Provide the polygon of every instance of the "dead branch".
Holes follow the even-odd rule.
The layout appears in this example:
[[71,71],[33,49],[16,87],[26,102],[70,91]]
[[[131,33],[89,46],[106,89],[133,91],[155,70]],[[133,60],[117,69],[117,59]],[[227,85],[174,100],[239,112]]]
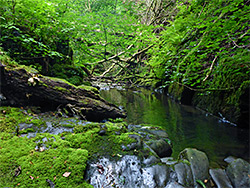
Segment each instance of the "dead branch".
[[153,45],[153,44],[149,46],[134,54],[129,58],[124,61],[129,62],[138,55],[146,51],[155,45]]
[[104,76],[109,72],[115,67],[116,63],[114,63],[101,75],[99,76],[102,77]]
[[203,82],[206,81],[210,74],[213,68],[215,62],[218,56],[216,56],[212,62],[212,63],[208,72],[206,76],[203,80]]
[[[93,63],[95,64],[104,63],[105,61],[109,61],[118,57],[126,52],[127,51],[123,51],[121,52],[116,55],[110,57],[106,59],[104,59],[100,61]],[[131,45],[125,50],[129,50],[133,45]]]

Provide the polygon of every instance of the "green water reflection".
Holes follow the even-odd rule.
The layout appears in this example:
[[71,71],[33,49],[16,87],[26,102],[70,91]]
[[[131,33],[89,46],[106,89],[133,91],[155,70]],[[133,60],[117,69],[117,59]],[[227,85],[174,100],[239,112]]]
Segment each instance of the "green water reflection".
[[179,152],[188,147],[193,147],[205,152],[208,156],[210,161],[210,165],[216,167],[216,165],[224,165],[223,159],[230,155],[243,158],[249,161],[249,130],[242,130],[229,124],[223,123],[218,119],[208,115],[192,107],[178,104],[165,95],[152,93],[152,91],[141,89],[136,91],[128,90],[123,90],[111,89],[109,90],[102,90],[101,93],[102,97],[115,104],[122,107],[126,110],[128,123],[133,124],[140,124],[144,123],[158,125],[164,128],[168,132],[169,136],[173,143],[173,157],[177,158]]

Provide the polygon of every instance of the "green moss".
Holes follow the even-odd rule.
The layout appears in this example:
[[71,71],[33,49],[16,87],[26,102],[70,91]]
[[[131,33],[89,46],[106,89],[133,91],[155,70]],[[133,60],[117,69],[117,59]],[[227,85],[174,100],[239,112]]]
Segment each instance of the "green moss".
[[55,90],[63,92],[69,92],[67,93],[71,92],[67,89],[62,87],[56,86],[52,88],[56,89]]
[[40,79],[39,84],[40,85],[41,85],[45,87],[50,87],[42,81]]
[[[135,133],[127,132],[126,125],[126,123],[115,123],[107,122],[102,124],[98,123],[90,123],[84,126],[79,125],[74,128],[75,135],[68,134],[66,137],[66,140],[71,141],[72,146],[75,148],[84,148],[88,150],[91,157],[91,158],[101,156],[116,156],[116,154],[123,155],[129,152],[127,151],[123,151],[121,146],[129,144],[135,142],[135,139],[129,137],[130,134],[137,134]],[[103,129],[105,129],[106,133],[102,136],[99,135],[99,132]]]
[[93,93],[99,94],[99,90],[97,88],[90,86],[85,85],[81,85],[76,88],[79,88],[85,90],[95,92]]
[[1,132],[5,132],[12,133],[16,131],[16,129],[20,123],[23,123],[32,124],[37,127],[40,127],[45,125],[45,122],[42,120],[38,118],[28,115],[25,111],[18,108],[8,107],[0,107],[0,130]]
[[7,66],[12,67],[17,67],[18,65],[18,63],[14,61],[7,55],[6,54],[2,49],[1,47],[0,49],[0,62]]
[[30,132],[34,132],[36,131],[32,128],[26,128],[28,129],[19,130],[19,133],[22,134],[26,134]]
[[64,127],[73,128],[75,127],[75,124],[71,123],[66,123],[68,124],[61,124],[60,126]]
[[75,88],[76,86],[72,84],[64,79],[54,77],[44,76],[44,78],[46,78],[50,80],[52,80],[58,82],[65,83]]
[[[2,141],[0,147],[1,147],[0,158],[0,187],[13,187],[17,185],[20,187],[49,187],[45,179],[49,179],[55,183],[57,187],[84,187],[88,185],[84,181],[84,171],[86,167],[86,163],[88,159],[88,151],[84,149],[80,149],[70,148],[68,142],[62,140],[59,136],[46,134],[42,134],[37,137],[32,139],[16,137]],[[35,148],[38,141],[45,137],[47,138],[46,146],[51,148],[40,152],[36,151]],[[22,170],[21,174],[14,178],[13,179],[13,174],[15,174],[15,171],[18,166],[20,166]],[[62,175],[66,172],[70,172],[69,178]]]
[[111,122],[115,123],[119,123],[124,122],[124,119],[120,118],[113,119],[109,118],[108,120]]
[[37,70],[29,66],[21,65],[19,65],[14,69],[18,70],[19,69],[23,69],[27,71],[28,73],[37,74],[39,73]]
[[[37,134],[35,138],[19,137],[12,135],[15,130],[15,126],[22,122],[29,123],[33,122],[36,126],[40,124],[39,119],[26,114],[27,112],[17,108],[2,107],[1,120],[8,129],[4,129],[0,134],[0,187],[31,187],[50,187],[46,180],[47,179],[51,180],[57,187],[91,187],[84,180],[84,173],[88,160],[97,159],[101,156],[108,156],[117,159],[127,154],[135,154],[142,157],[150,155],[150,151],[146,149],[138,151],[137,150],[125,151],[121,148],[123,144],[124,146],[138,141],[128,136],[137,133],[133,132],[128,132],[126,126],[128,125],[124,122],[116,123],[109,122],[103,123],[88,123],[85,125],[79,125],[74,121],[69,121],[62,119],[54,121],[50,120],[52,123],[56,123],[60,126],[67,126],[74,127],[74,133],[66,132],[59,135],[52,135],[48,133],[43,133]],[[14,176],[15,172],[20,165],[22,171],[18,176]],[[32,131],[33,128],[19,131],[25,133]],[[62,175],[66,172],[71,172],[67,178]],[[104,135],[99,134],[101,130],[106,130]],[[2,123],[0,128],[3,128]],[[63,121],[63,123],[57,123]]]

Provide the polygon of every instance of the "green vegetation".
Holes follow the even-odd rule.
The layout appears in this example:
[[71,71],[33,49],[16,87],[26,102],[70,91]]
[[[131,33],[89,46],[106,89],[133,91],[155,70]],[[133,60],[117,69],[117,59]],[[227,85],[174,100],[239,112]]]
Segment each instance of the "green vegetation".
[[[85,125],[80,125],[76,122],[64,123],[68,119],[62,118],[56,121],[51,119],[53,125],[57,127],[74,127],[74,133],[66,132],[58,135],[54,135],[46,133],[39,133],[33,138],[21,137],[20,134],[24,134],[29,132],[33,132],[38,127],[44,126],[44,122],[42,116],[38,116],[34,117],[34,113],[30,110],[27,112],[21,109],[8,107],[0,107],[0,122],[0,187],[50,187],[46,180],[49,179],[59,187],[92,187],[84,181],[84,173],[88,160],[97,158],[101,156],[107,156],[119,159],[122,156],[126,154],[133,154],[134,150],[128,151],[123,151],[121,146],[135,142],[135,139],[129,137],[130,134],[137,134],[132,132],[127,132],[126,126],[126,122],[113,123],[109,122],[103,123],[88,123]],[[16,128],[22,123],[33,124],[32,128],[29,128],[16,132]],[[105,130],[104,136],[99,134],[100,130]],[[44,120],[49,121],[46,117]]]
[[[58,187],[68,187],[72,186],[77,187],[87,187],[87,184],[83,180],[84,171],[86,167],[86,163],[88,158],[88,151],[84,149],[72,148],[69,147],[69,142],[61,140],[60,136],[45,134],[39,135],[35,138],[29,139],[25,137],[10,136],[5,133],[1,133],[1,147],[0,154],[1,158],[0,183],[0,187],[12,187],[16,186],[21,187],[49,187],[45,179],[49,179],[55,183]],[[43,150],[39,147],[40,151],[36,151],[36,146],[40,144],[35,142],[47,137],[46,146],[51,148]],[[19,165],[21,169],[20,175],[16,175]],[[66,172],[70,172],[70,176],[66,177],[62,176]],[[8,139],[6,139],[8,135]]]
[[[214,0],[166,1],[160,0],[140,1],[82,0],[71,1],[63,0],[36,1],[30,0],[16,0],[10,1],[0,0],[0,24],[1,34],[0,45],[16,62],[34,67],[41,73],[51,76],[62,78],[75,85],[84,85],[83,79],[88,76],[110,76],[131,83],[164,88],[177,99],[181,99],[184,90],[187,89],[196,92],[195,104],[208,111],[214,113],[223,112],[230,113],[228,109],[235,108],[230,116],[239,116],[240,106],[240,98],[250,86],[249,59],[250,55],[249,48],[249,2],[242,0],[219,1]],[[223,97],[216,109],[217,103],[210,101],[217,101]],[[1,61],[5,62],[5,58],[1,57]]]
[[249,62],[250,58],[249,43],[250,37],[249,18],[249,12],[250,8],[249,3],[243,0],[227,1],[207,1],[202,0],[198,1],[187,1],[189,2],[179,1],[176,6],[177,13],[173,20],[168,24],[160,34],[160,37],[156,39],[154,47],[149,50],[151,56],[148,65],[152,67],[152,74],[158,77],[162,82],[162,87],[167,88],[168,92],[180,100],[184,89],[188,89],[197,93],[195,104],[212,113],[217,114],[220,112],[229,119],[235,121],[239,115],[240,107],[240,98],[250,86],[250,81]]
[[43,74],[63,78],[75,85],[82,85],[84,77],[94,74],[102,74],[110,65],[109,61],[116,61],[122,58],[124,66],[118,62],[115,69],[119,70],[126,65],[128,57],[135,53],[147,43],[141,43],[140,34],[147,28],[139,23],[135,16],[134,3],[117,0],[94,1],[82,0],[84,1],[51,0],[47,1],[19,0],[10,1],[0,0],[0,14],[1,12],[0,22],[1,36],[0,43],[3,48],[11,57],[19,63],[34,67]]
[[0,113],[1,111],[0,120],[0,132],[4,132],[11,133],[16,132],[16,130],[19,124],[22,123],[32,124],[36,127],[40,127],[45,125],[45,122],[36,117],[32,116],[32,111],[29,110],[27,111],[22,110],[17,108],[5,107],[0,107]]
[[[242,0],[170,0],[166,1],[160,0],[139,1],[123,0],[45,0],[0,0],[0,62],[12,68],[23,68],[34,74],[42,74],[53,78],[57,81],[65,82],[74,87],[99,93],[96,89],[84,85],[87,77],[110,77],[117,81],[123,81],[131,85],[138,84],[162,88],[179,100],[183,97],[183,92],[187,89],[195,93],[192,103],[206,110],[215,114],[221,113],[229,119],[236,122],[240,115],[242,97],[250,87],[250,48],[249,44],[250,36],[249,15],[250,1]],[[46,179],[53,181],[60,187],[82,187],[87,186],[83,179],[86,162],[90,157],[103,155],[102,151],[108,151],[107,155],[122,155],[124,151],[119,150],[121,143],[125,144],[135,141],[127,136],[131,133],[126,132],[124,123],[115,119],[114,123],[96,124],[92,123],[85,126],[74,126],[75,134],[65,133],[58,135],[41,134],[32,139],[17,137],[22,133],[26,133],[35,129],[17,130],[20,123],[28,123],[38,127],[45,126],[45,122],[37,117],[32,116],[32,112],[21,110],[17,108],[0,107],[0,187],[27,187],[48,186]],[[158,123],[158,117],[165,117],[164,108],[159,108],[157,112],[152,110],[159,104],[149,93],[147,97],[151,104],[144,115],[146,119],[154,124]],[[45,137],[49,140],[45,143],[49,149],[40,152],[35,150],[38,141]],[[172,129],[177,132],[177,121],[181,121],[180,114],[172,113],[171,117]],[[22,173],[13,178],[13,175],[20,165],[22,169]],[[141,109],[140,105],[128,104],[128,107]],[[67,178],[62,175],[66,172],[72,172]],[[104,136],[98,135],[101,130],[106,131]],[[56,85],[55,89],[66,91]],[[203,135],[201,141],[208,139]],[[196,129],[203,133],[204,129]],[[117,95],[114,99],[120,100]],[[44,87],[48,86],[41,82]]]

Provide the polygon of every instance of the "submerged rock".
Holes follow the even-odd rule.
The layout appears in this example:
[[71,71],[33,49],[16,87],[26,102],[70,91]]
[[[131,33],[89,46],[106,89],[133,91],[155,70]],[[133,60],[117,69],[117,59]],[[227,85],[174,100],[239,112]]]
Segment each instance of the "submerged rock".
[[245,188],[250,187],[250,176],[249,178],[250,172],[250,164],[242,159],[239,158],[229,164],[229,165],[226,169],[226,174],[227,174],[229,178],[232,183],[233,187],[238,188]]

